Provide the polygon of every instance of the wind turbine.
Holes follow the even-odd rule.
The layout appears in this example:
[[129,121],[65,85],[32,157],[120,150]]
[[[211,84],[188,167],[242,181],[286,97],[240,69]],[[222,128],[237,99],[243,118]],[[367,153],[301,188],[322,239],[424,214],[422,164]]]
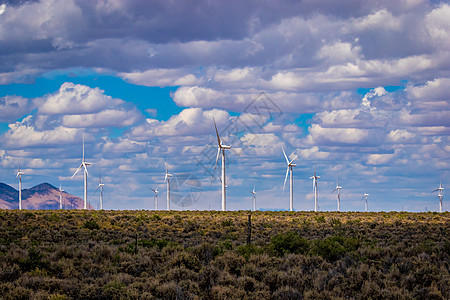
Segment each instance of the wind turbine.
[[332,191],[333,194],[336,190],[337,192],[337,208],[338,206],[337,210],[339,213],[340,209],[340,189],[342,189],[341,185],[340,187],[339,184],[339,176],[338,174],[337,184],[336,188]]
[[364,193],[362,199],[365,199],[365,212],[369,211],[368,210],[368,196],[371,195],[366,192],[366,188],[364,188]]
[[313,179],[313,188],[315,203],[315,212],[319,211],[318,210],[318,179],[321,177],[316,175],[316,170],[315,168],[314,175],[309,178],[312,179]]
[[293,211],[293,167],[296,167],[296,164],[293,164],[294,160],[297,158],[297,154],[290,162],[285,152],[283,147],[282,146],[282,150],[287,163],[287,167],[285,179],[283,187],[283,191],[284,190],[289,172],[290,172],[290,211]]
[[439,205],[439,209],[441,213],[443,209],[443,192],[444,188],[442,187],[442,183],[441,181],[439,187],[435,190],[432,192],[438,192],[437,198],[438,197],[440,202]]
[[24,171],[23,173],[20,169],[20,164],[19,162],[17,174],[16,176],[19,180],[19,210],[23,209],[22,208],[22,175],[24,175]]
[[253,197],[253,211],[256,211],[256,197],[255,186],[252,191],[249,192],[252,193]]
[[84,138],[84,134],[83,137],[83,153],[82,160],[81,164],[72,176],[71,178],[72,178],[77,174],[79,170],[83,168],[84,170],[84,209],[87,209],[87,179],[88,173],[87,166],[92,165],[92,163],[86,162],[85,161],[85,151]]
[[99,175],[99,183],[95,191],[98,191],[96,190],[100,189],[100,210],[103,210],[103,192],[104,184],[102,183],[100,173]]
[[154,193],[155,194],[154,199],[154,204],[155,210],[158,210],[158,194],[159,192],[157,187],[154,188],[156,189],[151,188],[151,189]]
[[214,176],[218,161],[220,153],[222,153],[222,176],[221,180],[222,184],[222,211],[226,211],[226,186],[225,165],[225,150],[227,149],[231,149],[231,145],[223,145],[221,139],[220,139],[216,124],[214,118],[213,119],[216,133],[218,144],[218,150],[214,169],[213,176]]
[[61,182],[60,184],[59,191],[59,203],[60,201],[59,209],[62,209],[63,208],[62,203],[62,192],[64,191],[61,186]]
[[167,163],[165,163],[166,171],[165,175],[165,179],[164,182],[167,183],[167,210],[170,210],[170,185],[169,178],[172,177],[173,177],[173,175],[168,173],[168,167]]

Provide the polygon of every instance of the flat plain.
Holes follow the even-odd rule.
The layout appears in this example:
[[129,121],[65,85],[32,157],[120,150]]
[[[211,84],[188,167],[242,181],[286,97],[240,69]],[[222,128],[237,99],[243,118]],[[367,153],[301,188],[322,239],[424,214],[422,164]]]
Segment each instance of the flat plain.
[[415,299],[450,299],[450,217],[450,213],[362,212],[260,212],[238,211],[223,212],[211,211],[93,211],[71,210],[0,210],[0,298],[9,299]]

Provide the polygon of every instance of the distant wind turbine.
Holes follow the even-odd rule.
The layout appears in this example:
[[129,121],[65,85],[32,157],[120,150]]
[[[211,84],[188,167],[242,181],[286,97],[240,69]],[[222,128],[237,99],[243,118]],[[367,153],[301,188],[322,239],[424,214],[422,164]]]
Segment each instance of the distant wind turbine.
[[249,192],[252,194],[253,202],[253,211],[256,211],[256,197],[255,186],[252,191]]
[[339,186],[339,176],[338,174],[337,184],[336,188],[332,191],[333,194],[336,190],[337,192],[337,210],[339,213],[340,209],[340,191],[342,188],[343,187]]
[[154,188],[156,189],[151,188],[151,189],[154,193],[155,194],[154,197],[154,204],[155,210],[158,210],[158,194],[159,192],[157,187]]
[[168,166],[166,162],[165,165],[166,169],[165,178],[164,182],[167,183],[167,210],[170,210],[170,182],[169,178],[172,177],[173,177],[173,175],[168,173]]
[[85,161],[85,151],[84,138],[84,134],[83,136],[83,153],[82,160],[81,164],[72,176],[71,178],[72,178],[77,174],[79,170],[84,169],[84,209],[87,209],[87,181],[88,173],[87,166],[92,165],[92,163],[86,162]]
[[312,179],[313,179],[313,188],[315,203],[315,212],[319,211],[318,210],[318,180],[321,177],[316,175],[316,169],[314,172],[314,175],[309,178]]
[[443,210],[443,194],[444,188],[442,186],[442,182],[440,182],[440,184],[438,188],[433,191],[434,192],[438,192],[437,198],[438,197],[439,199],[439,211],[442,212]]
[[362,199],[365,199],[365,212],[369,211],[368,210],[368,196],[371,195],[366,192],[366,188],[364,188],[364,193]]
[[24,171],[23,173],[20,169],[20,162],[19,162],[17,174],[16,176],[19,180],[19,210],[23,209],[22,208],[22,175],[24,175]]
[[96,190],[100,189],[100,210],[103,210],[103,192],[104,184],[102,182],[100,174],[99,175],[99,183],[95,191],[98,191]]
[[60,181],[60,186],[58,192],[59,190],[59,203],[60,201],[59,209],[62,209],[63,208],[62,201],[62,192],[64,191],[61,186],[61,182]]
[[285,152],[283,147],[282,146],[282,150],[287,163],[287,167],[285,179],[283,187],[283,191],[284,190],[286,183],[288,175],[289,172],[290,174],[290,211],[293,211],[293,167],[296,167],[296,164],[293,164],[294,160],[298,157],[297,156],[296,154],[292,160],[289,160]]
[[218,150],[215,164],[214,168],[213,175],[214,176],[218,161],[220,153],[222,153],[222,176],[221,180],[222,186],[222,211],[226,211],[226,185],[225,164],[225,150],[230,149],[231,149],[231,145],[223,145],[218,132],[216,124],[214,118],[213,119],[214,125],[218,143]]

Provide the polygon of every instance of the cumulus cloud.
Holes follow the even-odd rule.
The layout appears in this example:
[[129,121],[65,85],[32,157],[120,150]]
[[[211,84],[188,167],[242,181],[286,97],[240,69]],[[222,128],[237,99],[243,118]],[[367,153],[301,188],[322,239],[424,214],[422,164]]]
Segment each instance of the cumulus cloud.
[[83,114],[96,113],[109,106],[122,104],[122,101],[111,97],[104,94],[104,92],[98,88],[92,88],[83,85],[67,82],[62,84],[59,90],[55,93],[42,98],[39,102],[41,102],[38,109],[39,113],[51,115],[52,114]]
[[177,115],[172,116],[168,121],[160,121],[153,119],[147,119],[146,124],[137,126],[131,129],[130,136],[138,140],[146,140],[158,136],[180,136],[185,135],[189,136],[207,134],[211,134],[213,131],[213,118],[215,119],[217,124],[223,125],[228,123],[230,116],[226,111],[216,109],[205,111],[199,108],[186,108]]
[[14,121],[30,112],[34,107],[30,100],[19,96],[7,96],[3,97],[0,97],[0,122],[6,122],[8,123]]
[[69,143],[73,142],[78,135],[80,137],[81,131],[77,129],[67,128],[60,126],[57,127],[52,130],[37,131],[33,125],[32,126],[33,117],[30,115],[20,122],[18,122],[9,125],[10,129],[3,136],[3,143],[6,148],[20,148],[41,146],[42,147],[48,147],[51,145],[56,146],[54,145]]
[[197,78],[195,75],[190,73],[185,70],[181,69],[151,69],[144,72],[124,73],[119,73],[118,75],[132,83],[140,85],[149,86],[157,86],[161,87],[172,86],[190,86],[198,84],[202,82],[201,78]]

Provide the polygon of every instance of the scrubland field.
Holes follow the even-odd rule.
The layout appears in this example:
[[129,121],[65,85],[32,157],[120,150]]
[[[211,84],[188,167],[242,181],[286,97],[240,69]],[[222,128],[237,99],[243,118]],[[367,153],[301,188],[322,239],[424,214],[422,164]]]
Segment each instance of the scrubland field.
[[179,211],[32,211],[0,210],[0,298],[7,299],[340,299],[450,299],[450,213],[369,213],[251,212],[251,236],[249,236],[249,212]]

